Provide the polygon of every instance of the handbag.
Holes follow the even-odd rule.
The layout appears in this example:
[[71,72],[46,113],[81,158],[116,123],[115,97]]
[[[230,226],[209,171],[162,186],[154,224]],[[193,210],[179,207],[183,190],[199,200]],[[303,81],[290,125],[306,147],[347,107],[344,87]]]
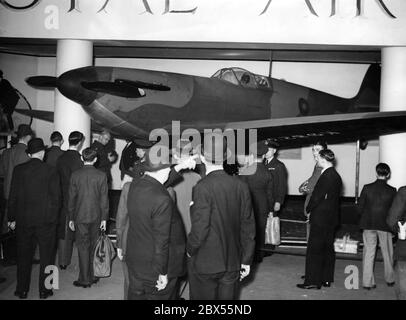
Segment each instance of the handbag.
[[351,235],[347,234],[342,237],[344,238],[339,238],[335,239],[334,246],[334,248],[335,252],[340,253],[344,253],[357,254],[358,248],[358,242],[360,241],[352,240],[350,238],[350,236]]
[[265,231],[265,244],[278,245],[280,245],[281,241],[280,240],[280,221],[279,217],[274,217],[272,211],[268,216]]
[[116,255],[114,246],[112,242],[105,233],[103,230],[97,241],[95,246],[93,263],[94,275],[96,277],[108,277],[111,275],[113,258],[114,259]]

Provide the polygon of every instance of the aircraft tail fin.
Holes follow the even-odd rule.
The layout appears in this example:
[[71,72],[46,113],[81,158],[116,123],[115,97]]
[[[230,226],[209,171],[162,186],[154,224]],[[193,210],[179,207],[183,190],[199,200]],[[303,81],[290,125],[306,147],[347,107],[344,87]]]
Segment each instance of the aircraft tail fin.
[[379,111],[380,88],[381,68],[379,64],[372,64],[368,69],[365,75],[359,91],[357,95],[353,98],[354,102],[353,107],[354,108],[353,112]]

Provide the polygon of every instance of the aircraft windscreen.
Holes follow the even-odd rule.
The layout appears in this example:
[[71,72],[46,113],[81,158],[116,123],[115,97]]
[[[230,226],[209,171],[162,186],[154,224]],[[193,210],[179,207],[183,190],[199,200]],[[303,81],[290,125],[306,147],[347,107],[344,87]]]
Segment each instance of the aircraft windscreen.
[[244,87],[251,88],[270,88],[270,83],[267,77],[259,75],[254,74],[244,69],[240,68],[226,68],[217,71],[211,78],[217,78],[231,83],[236,85],[240,85]]

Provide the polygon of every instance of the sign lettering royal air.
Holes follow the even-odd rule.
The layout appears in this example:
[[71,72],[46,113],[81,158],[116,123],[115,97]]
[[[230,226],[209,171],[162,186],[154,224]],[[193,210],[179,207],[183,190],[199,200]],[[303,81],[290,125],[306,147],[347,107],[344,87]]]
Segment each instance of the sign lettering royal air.
[[6,37],[127,40],[228,42],[343,45],[392,46],[406,46],[406,0],[257,0],[253,1],[241,0],[0,0],[0,37]]

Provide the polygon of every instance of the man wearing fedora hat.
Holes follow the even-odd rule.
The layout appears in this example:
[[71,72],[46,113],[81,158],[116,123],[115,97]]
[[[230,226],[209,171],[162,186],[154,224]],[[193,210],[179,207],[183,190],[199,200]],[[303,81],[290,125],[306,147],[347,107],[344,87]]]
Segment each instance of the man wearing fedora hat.
[[42,139],[38,138],[34,138],[28,142],[27,153],[31,159],[27,162],[19,165],[14,168],[10,191],[9,204],[9,216],[10,226],[12,229],[16,228],[17,238],[17,286],[15,295],[22,299],[26,298],[29,290],[33,253],[37,242],[40,250],[40,265],[39,284],[40,298],[44,299],[53,294],[52,290],[45,288],[45,267],[53,264],[53,257],[56,244],[56,229],[59,218],[60,196],[60,188],[59,177],[55,168],[43,162],[46,147],[45,147]]
[[[117,250],[117,255],[122,262],[124,277],[124,299],[127,300],[128,296],[129,280],[128,269],[126,261],[127,238],[129,223],[128,210],[127,206],[129,190],[132,182],[128,181],[123,184],[116,216]],[[184,226],[181,217],[176,209],[174,205],[175,210],[173,214],[173,218],[171,230],[171,235],[175,241],[171,241],[171,245],[169,250],[169,254],[176,265],[183,265],[183,258],[176,255],[171,255],[171,252],[178,252],[182,250],[176,250],[179,248],[179,244],[183,244],[183,257],[184,255],[185,238],[184,231]],[[186,157],[188,158],[177,159],[177,164],[172,167],[169,174],[169,177],[164,184],[165,188],[167,188],[174,202],[177,203],[176,193],[171,187],[180,183],[183,177],[179,173],[181,170],[192,169],[197,165],[194,157]],[[131,180],[135,183],[143,176],[146,169],[145,161],[148,159],[146,155],[149,149],[144,146],[136,145],[137,157],[141,158],[134,166],[130,174],[136,173]],[[145,202],[134,204],[137,206],[143,207]],[[182,274],[176,273],[180,276]],[[173,272],[169,275],[172,276]]]
[[[164,185],[168,180],[171,169],[170,159],[162,159],[154,158],[152,154],[156,149],[152,148],[146,152],[145,160],[142,164],[144,173],[142,177],[133,180],[129,189],[127,203],[128,207],[129,225],[127,240],[126,260],[129,274],[129,285],[128,300],[164,300],[176,298],[176,293],[178,277],[184,274],[185,236],[182,221],[176,209],[176,205]],[[169,149],[165,151],[169,156]],[[181,225],[180,229],[176,226]]]
[[223,163],[226,158],[227,149],[226,142],[222,134],[215,134],[205,136],[201,159],[206,168],[206,176],[199,181],[193,189],[190,215],[191,219],[191,231],[188,236],[187,245],[188,266],[189,270],[190,298],[194,300],[230,300],[235,299],[237,291],[237,283],[249,274],[255,246],[255,223],[248,186],[237,177],[227,174],[223,169]]

